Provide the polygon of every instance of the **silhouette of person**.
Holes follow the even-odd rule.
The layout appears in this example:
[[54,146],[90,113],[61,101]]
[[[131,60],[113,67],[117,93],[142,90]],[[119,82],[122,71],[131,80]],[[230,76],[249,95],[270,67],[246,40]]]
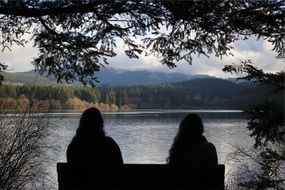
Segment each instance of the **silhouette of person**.
[[179,126],[178,132],[169,151],[169,155],[167,159],[167,163],[169,164],[184,165],[182,164],[203,165],[217,165],[218,163],[217,155],[215,146],[212,143],[208,142],[206,138],[202,135],[204,131],[204,127],[201,118],[196,114],[188,114],[181,122]]
[[118,165],[123,164],[122,154],[118,145],[112,138],[105,135],[104,126],[104,121],[102,116],[99,110],[95,108],[89,108],[83,112],[82,116],[81,116],[78,129],[76,131],[76,135],[68,146],[67,151],[67,162],[72,165],[83,167],[86,166],[88,167],[92,165]]

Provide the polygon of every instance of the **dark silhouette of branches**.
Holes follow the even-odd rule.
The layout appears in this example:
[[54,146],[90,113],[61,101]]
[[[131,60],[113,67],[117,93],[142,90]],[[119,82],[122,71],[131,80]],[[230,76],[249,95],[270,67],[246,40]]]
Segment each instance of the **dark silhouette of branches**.
[[[238,168],[238,170],[235,174],[236,180],[232,181],[233,185],[232,183],[228,185],[228,189],[264,189],[268,188],[280,190],[284,190],[283,189],[285,183],[284,178],[285,173],[284,162],[285,158],[283,149],[284,149],[283,145],[281,146],[275,146],[274,150],[271,148],[251,149],[239,147],[235,147],[235,151],[227,156],[227,161],[232,165]],[[237,186],[233,184],[238,183]]]
[[[284,189],[285,179],[284,181],[285,171],[285,166],[284,168],[285,160],[284,152],[285,142],[285,136],[284,117],[285,113],[284,104],[284,98],[281,104],[267,98],[264,102],[249,109],[243,111],[248,114],[248,123],[247,128],[251,131],[250,136],[254,138],[254,149],[248,151],[242,148],[238,147],[236,151],[229,155],[229,160],[236,163],[240,166],[239,169],[243,171],[240,180],[239,186],[243,188],[252,189],[264,189],[268,188],[279,189]],[[271,94],[281,93],[282,97],[284,97],[284,71],[273,73],[264,73],[263,70],[256,68],[250,60],[242,61],[239,65],[228,65],[224,67],[224,72],[239,73],[237,74],[245,73],[246,75],[239,78],[258,83],[261,85],[269,86],[272,90]]]
[[246,80],[258,83],[270,85],[270,86],[274,87],[274,92],[283,91],[284,91],[284,82],[285,78],[284,75],[284,71],[281,71],[277,73],[266,73],[261,69],[256,68],[253,64],[251,60],[244,60],[246,61],[241,61],[241,63],[240,64],[226,65],[223,70],[225,72],[235,73],[239,74],[246,73],[246,76],[237,78],[240,80]]
[[[263,103],[259,105],[254,106],[253,108],[244,110],[249,116],[248,129],[252,132],[250,136],[255,137],[255,147],[265,145],[269,142],[274,143],[284,143],[285,134],[284,125],[284,105],[279,105],[278,103],[267,100]],[[242,61],[239,65],[229,65],[225,66],[223,70],[226,72],[235,73],[246,73],[246,76],[238,78],[241,80],[242,79],[255,82],[261,84],[269,86],[272,88],[272,93],[282,93],[284,98],[284,71],[279,72],[275,73],[264,73],[263,70],[257,68],[253,65],[251,60]]]
[[52,183],[50,174],[47,171],[47,167],[49,163],[48,151],[54,150],[57,147],[49,141],[50,131],[48,121],[48,119],[43,115],[32,113],[28,110],[24,114],[8,113],[5,105],[1,105],[0,120],[0,189],[6,190],[21,189],[51,189],[50,183]]
[[[39,55],[33,62],[36,68],[41,74],[54,75],[58,81],[69,81],[80,80],[84,85],[89,84],[94,86],[96,82],[96,73],[102,67],[108,63],[108,58],[116,56],[115,50],[117,40],[123,40],[126,54],[131,58],[138,58],[143,52],[161,57],[161,63],[171,68],[176,66],[179,61],[184,60],[191,64],[195,54],[207,56],[213,54],[219,57],[231,54],[232,42],[241,39],[246,39],[253,34],[272,43],[279,58],[284,57],[284,3],[280,1],[253,1],[249,0],[243,1],[152,1],[131,0],[117,1],[112,0],[106,1],[95,1],[91,0],[77,1],[58,0],[52,1],[26,0],[12,1],[0,1],[0,30],[2,37],[0,42],[3,49],[10,48],[13,44],[24,45],[26,41],[25,34],[31,32],[33,36],[35,46],[39,48]],[[140,44],[133,39],[142,38]]]

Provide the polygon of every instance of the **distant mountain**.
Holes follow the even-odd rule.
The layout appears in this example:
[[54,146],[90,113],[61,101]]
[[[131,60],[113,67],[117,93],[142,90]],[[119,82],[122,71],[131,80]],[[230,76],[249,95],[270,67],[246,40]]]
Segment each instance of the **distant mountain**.
[[225,79],[213,78],[203,78],[201,79],[195,79],[188,81],[179,82],[175,83],[175,88],[179,90],[181,92],[179,93],[184,93],[188,94],[189,93],[194,94],[200,96],[204,96],[225,97],[231,97],[237,95],[241,90],[246,88],[246,86],[241,83],[236,83]]
[[[102,69],[97,75],[98,79],[102,85],[115,85],[113,86],[122,85],[126,85],[143,84],[164,83],[170,83],[183,81],[188,80],[195,78],[197,77],[180,73],[170,73],[158,72],[142,71],[144,70],[138,71],[127,71],[111,69]],[[202,76],[196,76],[199,77],[204,77]],[[203,76],[206,77],[208,76]]]
[[244,87],[251,88],[256,87],[256,84],[252,82],[250,82],[246,80],[242,79],[243,80],[239,80],[236,78],[229,78],[225,80],[229,81],[239,84],[239,85]]
[[57,85],[56,81],[50,79],[44,76],[38,75],[35,71],[31,70],[32,71],[24,72],[18,72],[14,73],[8,72],[1,72],[1,76],[2,74],[4,77],[4,82],[13,83],[23,84],[34,85],[35,83],[38,85]]
[[[180,73],[165,73],[161,72],[139,71],[129,71],[119,70],[107,68],[103,68],[100,72],[97,73],[97,77],[100,82],[98,84],[99,86],[104,85],[120,86],[125,85],[144,84],[167,83],[171,83],[184,81],[196,78],[211,78],[210,76],[204,75],[188,75]],[[38,85],[57,85],[56,81],[50,77],[48,78],[44,76],[37,75],[37,73],[32,70],[31,71],[25,72],[12,73],[8,72],[1,72],[5,79],[5,82],[19,83],[30,84],[30,85],[34,84],[36,79]]]
[[[193,78],[193,79],[181,82],[169,83],[122,86],[117,86],[113,88],[116,93],[112,93],[118,95],[117,100],[123,101],[125,98],[128,105],[136,105],[133,107],[140,109],[146,109],[177,108],[196,108],[219,109],[236,109],[247,108],[261,102],[265,99],[268,90],[261,91],[256,98],[256,88],[247,86],[242,83],[238,83],[227,80],[211,77],[213,78]],[[110,91],[110,87],[103,88],[102,86],[101,90]],[[126,97],[122,97],[125,93]],[[111,92],[108,97],[111,97]]]

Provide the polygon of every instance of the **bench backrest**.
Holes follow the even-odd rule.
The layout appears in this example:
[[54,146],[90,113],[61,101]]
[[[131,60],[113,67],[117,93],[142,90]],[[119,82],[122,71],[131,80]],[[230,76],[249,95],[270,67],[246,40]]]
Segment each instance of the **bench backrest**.
[[59,190],[74,189],[146,189],[211,189],[224,190],[224,175],[225,165],[219,165],[211,167],[196,167],[188,165],[180,166],[174,166],[163,164],[125,164],[121,166],[115,167],[78,168],[72,167],[66,163],[58,163],[57,166]]

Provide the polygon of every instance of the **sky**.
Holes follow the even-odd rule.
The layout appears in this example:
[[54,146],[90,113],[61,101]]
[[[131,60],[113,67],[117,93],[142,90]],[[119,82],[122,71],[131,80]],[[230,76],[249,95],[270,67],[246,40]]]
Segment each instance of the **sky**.
[[[257,67],[262,69],[267,72],[277,72],[285,69],[283,61],[276,59],[277,53],[272,50],[272,45],[268,42],[261,39],[257,40],[254,36],[246,40],[239,40],[233,44],[234,50],[232,50],[233,56],[228,56],[221,58],[216,57],[213,55],[208,58],[204,56],[194,57],[192,65],[182,61],[178,63],[176,68],[170,69],[166,66],[161,64],[159,58],[152,56],[143,56],[138,59],[129,59],[124,52],[124,47],[122,43],[118,41],[116,50],[117,56],[113,58],[109,59],[110,63],[106,68],[113,68],[123,70],[140,70],[155,71],[171,73],[182,73],[192,75],[208,75],[223,78],[236,77],[228,73],[223,73],[222,68],[226,65],[234,63],[238,63],[242,60],[251,59]],[[31,62],[37,55],[38,51],[33,46],[32,42],[28,42],[25,47],[17,46],[13,46],[11,52],[7,49],[0,53],[0,62],[7,64],[9,72],[19,72],[28,71],[34,68]]]

